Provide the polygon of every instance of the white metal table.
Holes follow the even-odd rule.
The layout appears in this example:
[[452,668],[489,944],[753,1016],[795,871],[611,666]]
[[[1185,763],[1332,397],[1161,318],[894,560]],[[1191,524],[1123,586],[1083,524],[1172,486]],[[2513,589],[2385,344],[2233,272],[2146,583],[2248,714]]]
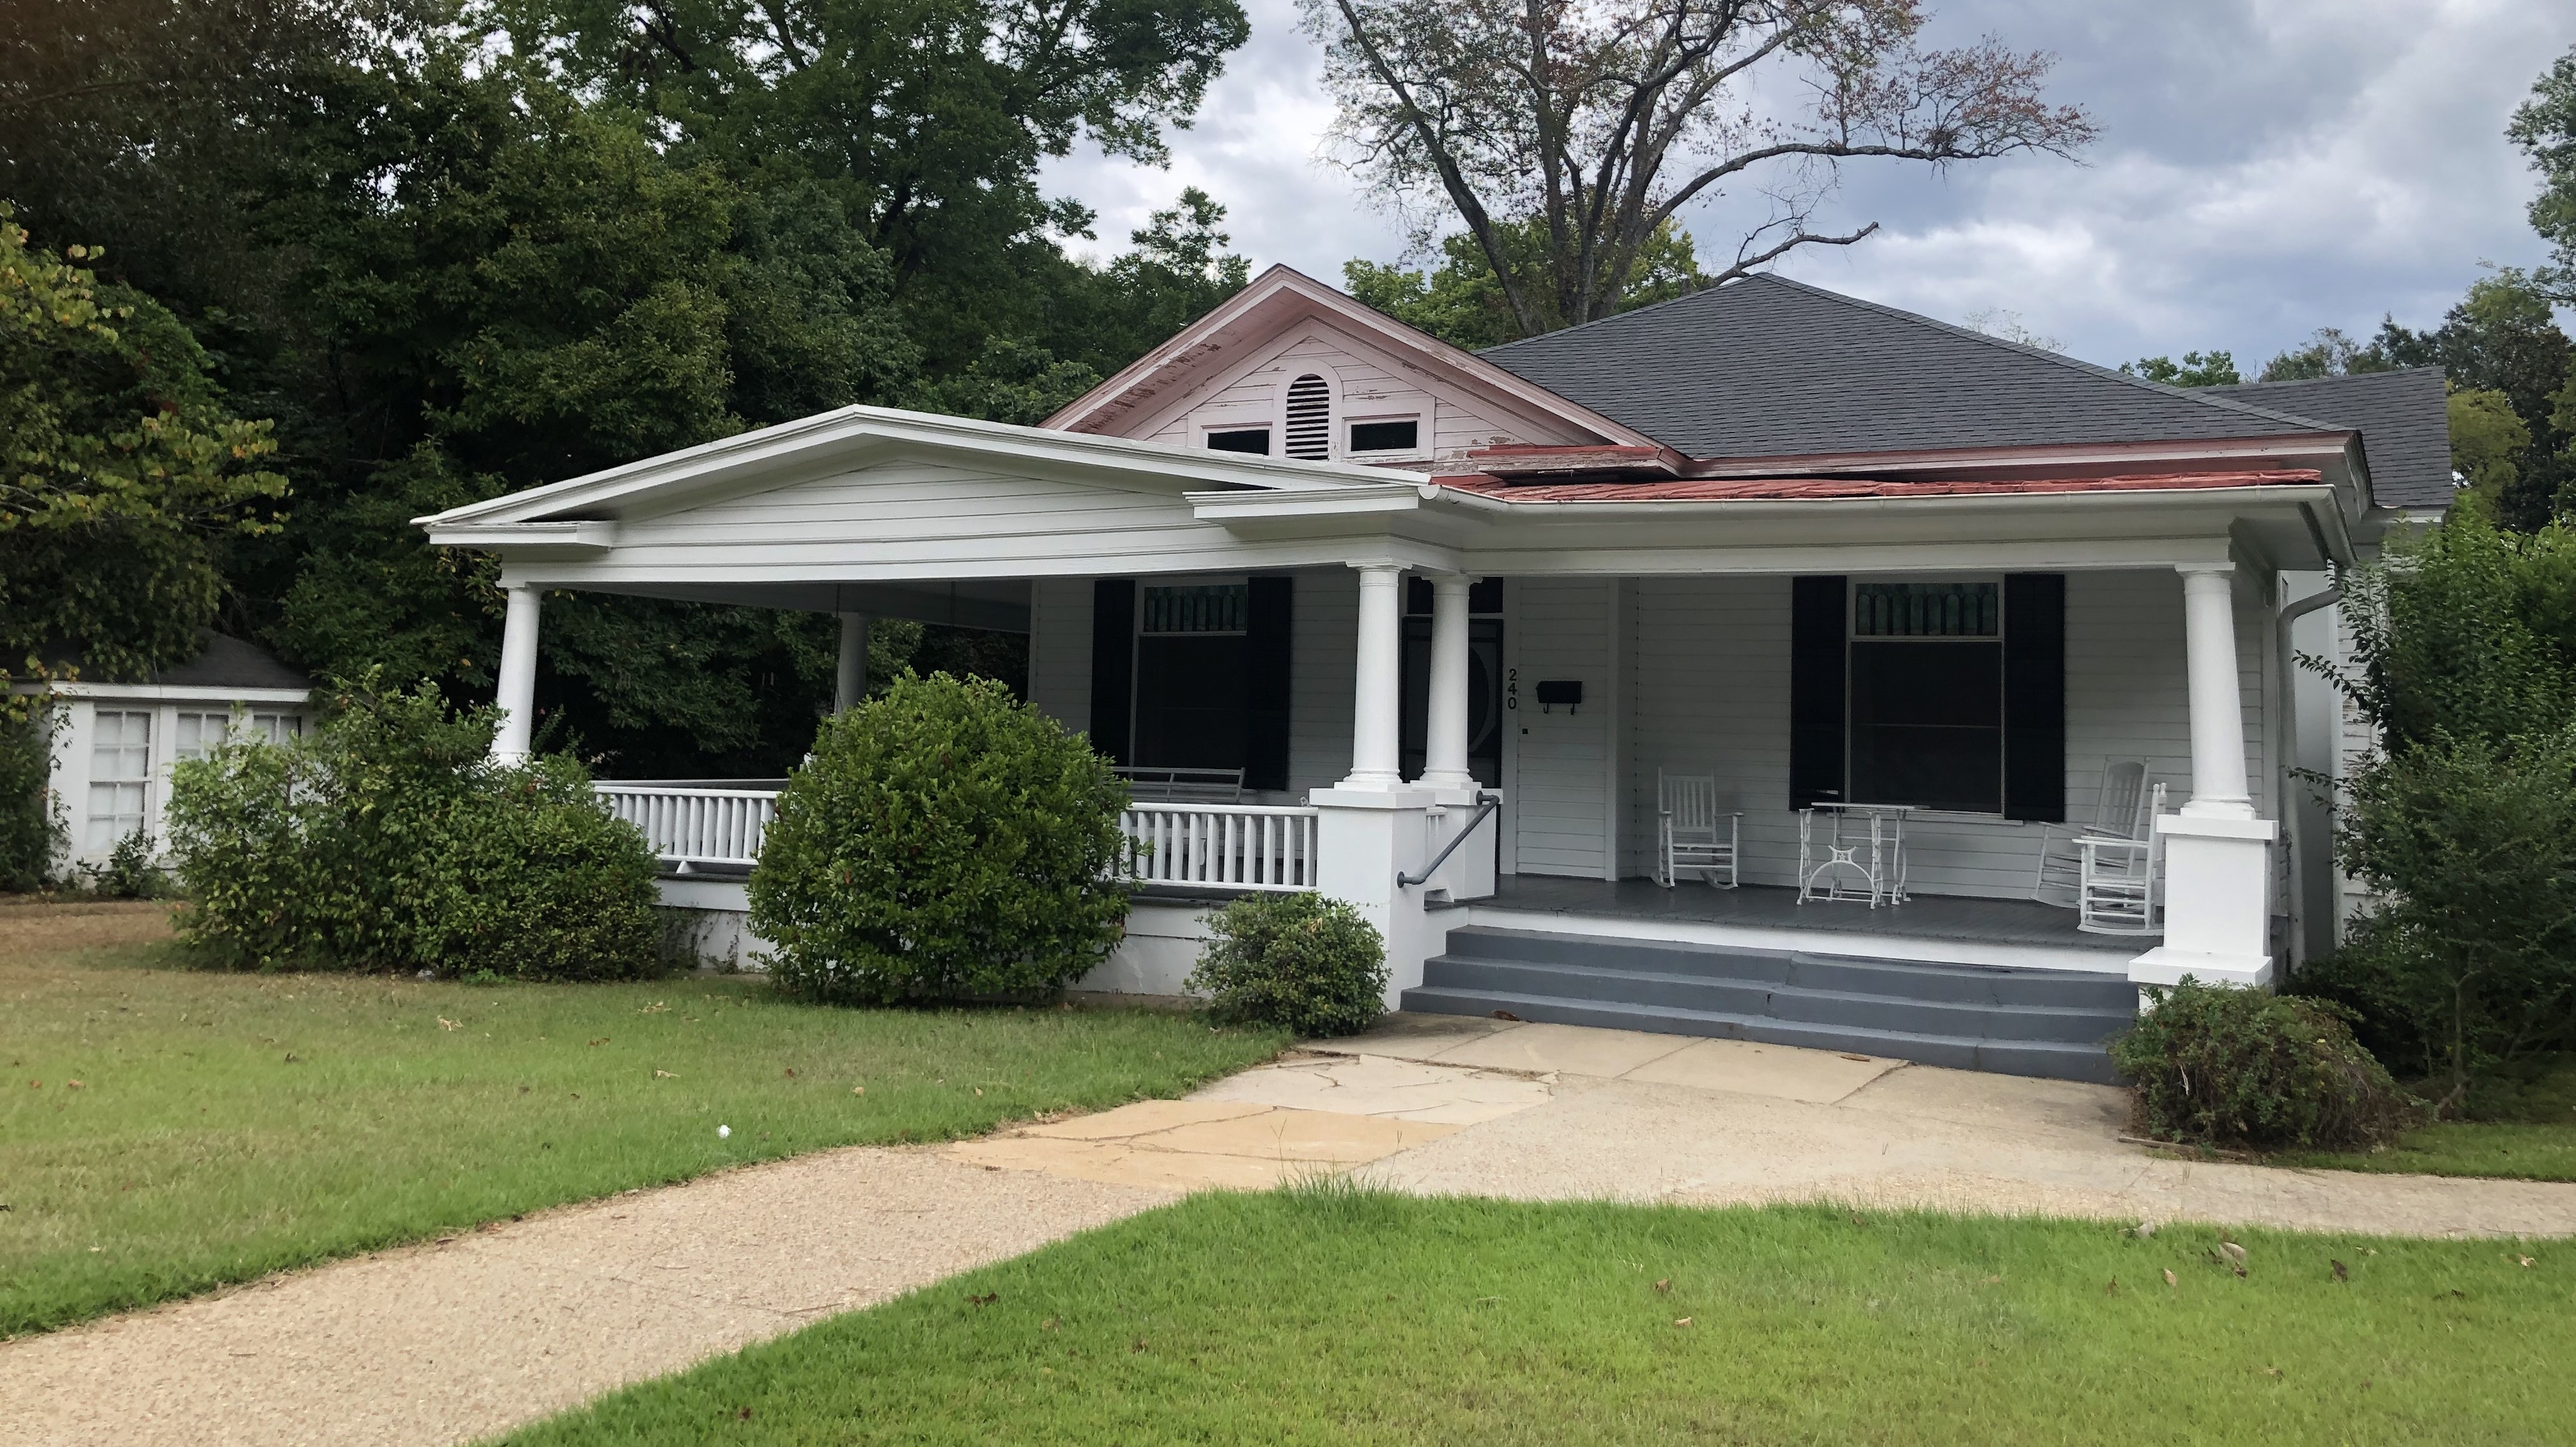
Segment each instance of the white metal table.
[[[1915,806],[1886,804],[1817,802],[1800,810],[1799,903],[1819,901],[1866,902],[1873,908],[1906,901],[1907,865],[1904,844],[1904,822]],[[1825,825],[1820,838],[1818,815],[1825,815]]]

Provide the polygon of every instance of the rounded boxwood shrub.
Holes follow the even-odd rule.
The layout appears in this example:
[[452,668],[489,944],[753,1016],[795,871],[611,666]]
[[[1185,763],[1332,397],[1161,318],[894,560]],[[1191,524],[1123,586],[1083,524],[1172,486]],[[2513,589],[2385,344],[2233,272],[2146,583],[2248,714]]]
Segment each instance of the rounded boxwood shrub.
[[2151,991],[2152,1008],[2111,1047],[2112,1060],[2135,1083],[2141,1128],[2158,1139],[2277,1148],[2351,1149],[2378,1146],[2424,1118],[2424,1106],[2400,1089],[2383,1066],[2355,1038],[2344,1010],[2332,1004],[2254,989],[2202,984],[2187,977],[2177,988]]
[[375,969],[528,979],[631,979],[662,967],[654,859],[640,833],[607,813],[578,762],[557,756],[505,767],[487,756],[498,716],[490,708],[454,715],[426,683],[413,692],[379,695],[364,686],[340,696],[314,736],[281,744],[238,740],[175,768],[167,826],[176,876],[189,905],[176,918],[181,938],[201,961],[238,968]]
[[1209,995],[1220,1018],[1276,1026],[1306,1037],[1342,1035],[1362,1031],[1380,1019],[1388,977],[1383,939],[1378,930],[1350,905],[1312,893],[1269,893],[1241,896],[1210,916],[1211,937],[1187,983],[1190,989]]
[[773,948],[766,960],[779,989],[814,1001],[857,1004],[1024,997],[1057,988],[1094,968],[1123,937],[1128,890],[1115,869],[1125,844],[1116,822],[1129,794],[1107,760],[994,681],[905,674],[883,694],[824,722],[811,757],[784,789],[749,886],[751,928]]

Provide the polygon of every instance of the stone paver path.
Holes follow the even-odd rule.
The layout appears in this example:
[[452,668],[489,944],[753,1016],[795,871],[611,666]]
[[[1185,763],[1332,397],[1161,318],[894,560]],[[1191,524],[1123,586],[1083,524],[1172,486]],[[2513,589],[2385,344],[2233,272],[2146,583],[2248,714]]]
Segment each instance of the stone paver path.
[[0,1346],[0,1442],[14,1444],[455,1443],[490,1434],[597,1394],[1211,1187],[1254,1189],[1341,1170],[1405,1191],[1712,1204],[1801,1200],[2447,1236],[2576,1234],[2576,1185],[2352,1175],[2173,1160],[2121,1142],[2126,1098],[2107,1087],[1966,1073],[1787,1047],[1471,1019],[1397,1016],[1384,1028],[1221,1081],[1185,1100],[1147,1102],[944,1147],[834,1151],[585,1205],[429,1246],[325,1266],[231,1293]]

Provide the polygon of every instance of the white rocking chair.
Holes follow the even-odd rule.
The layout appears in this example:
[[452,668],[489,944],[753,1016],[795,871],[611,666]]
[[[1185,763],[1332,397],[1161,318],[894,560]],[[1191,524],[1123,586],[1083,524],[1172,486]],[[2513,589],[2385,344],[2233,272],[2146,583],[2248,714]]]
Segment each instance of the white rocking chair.
[[1712,887],[1736,888],[1741,812],[1720,812],[1715,776],[1668,775],[1658,771],[1660,885],[1674,887],[1682,870],[1703,871]]
[[2078,907],[2081,890],[2081,849],[2086,840],[2138,841],[2147,837],[2152,824],[2147,763],[2143,759],[2104,760],[2094,819],[2083,825],[2051,825],[2043,830],[2032,898],[2058,907]]
[[2162,835],[2154,830],[2154,817],[2161,813],[2166,787],[2157,783],[2147,797],[2145,837],[2134,839],[2087,837],[2075,841],[2079,856],[2079,929],[2086,932],[2114,935],[2145,935],[2161,933],[2158,867]]

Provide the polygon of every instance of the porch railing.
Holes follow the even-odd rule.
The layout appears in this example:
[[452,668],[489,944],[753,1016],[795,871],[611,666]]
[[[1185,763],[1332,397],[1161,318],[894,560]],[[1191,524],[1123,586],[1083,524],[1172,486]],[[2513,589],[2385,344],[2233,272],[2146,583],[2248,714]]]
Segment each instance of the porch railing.
[[753,781],[725,783],[601,781],[594,788],[612,814],[640,830],[657,857],[683,874],[709,869],[748,870],[756,863],[766,828],[775,817],[778,789],[747,786]]
[[[1130,845],[1128,876],[1139,883],[1288,892],[1316,889],[1317,810],[1311,808],[1142,801],[1121,812],[1119,826]],[[757,861],[765,831],[775,817],[778,789],[763,781],[600,781],[594,787],[611,814],[639,829],[658,859],[679,873],[749,870]]]
[[1284,892],[1308,891],[1317,888],[1316,847],[1319,812],[1314,808],[1237,805],[1139,802],[1121,813],[1120,827],[1131,843],[1130,875],[1136,882]]

